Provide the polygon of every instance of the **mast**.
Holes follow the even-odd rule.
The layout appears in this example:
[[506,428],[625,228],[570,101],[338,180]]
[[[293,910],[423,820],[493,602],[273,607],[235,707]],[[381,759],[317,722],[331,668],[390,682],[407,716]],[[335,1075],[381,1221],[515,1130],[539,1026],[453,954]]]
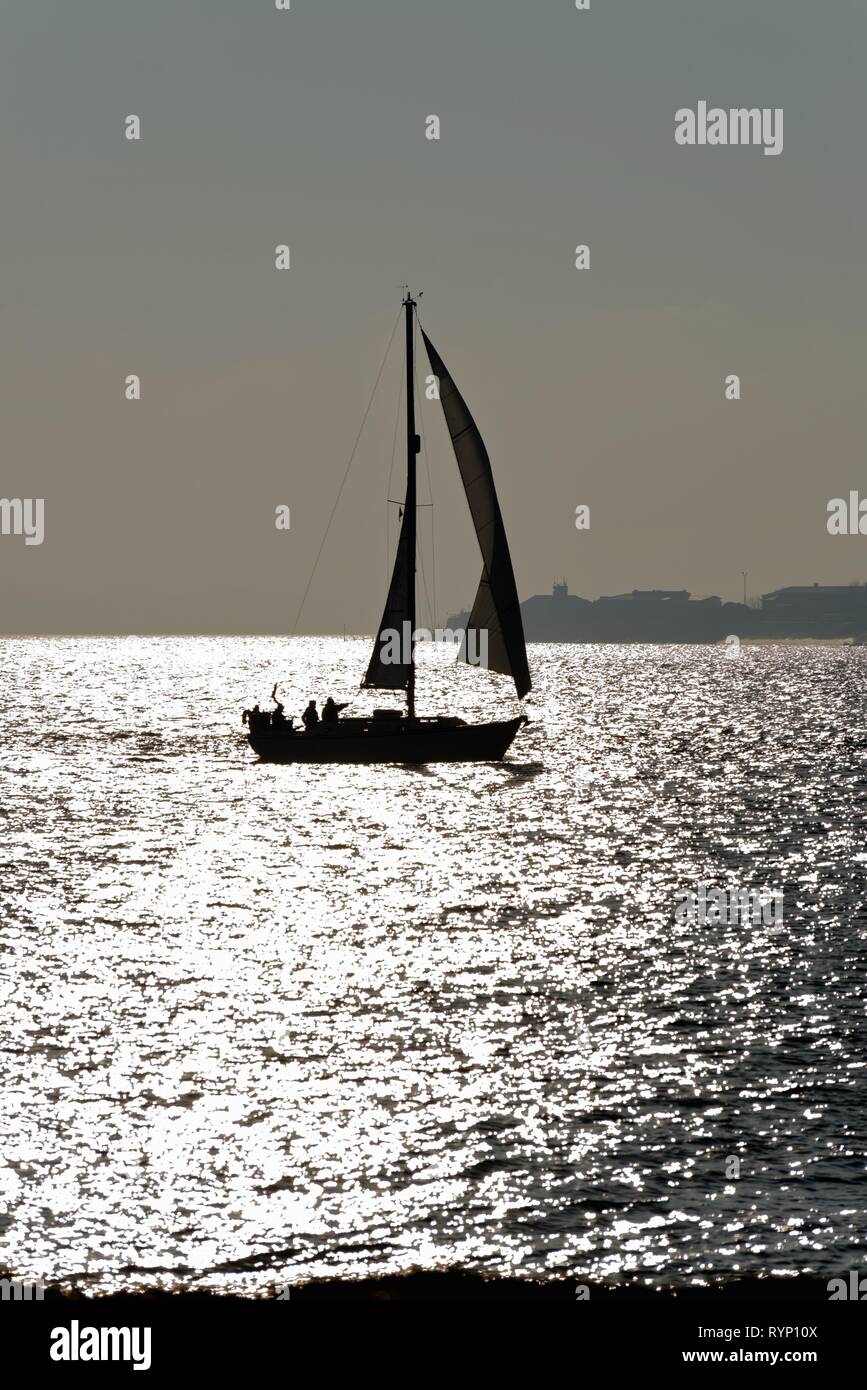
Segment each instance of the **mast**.
[[[408,286],[404,286],[405,296],[402,302],[405,311],[406,365],[407,476],[405,498],[401,514],[400,532],[391,580],[373,649],[362,687],[406,692],[408,719],[415,718],[415,687],[414,636],[416,625],[415,577],[417,557],[417,458],[421,442],[416,432],[414,380],[414,340],[416,300],[412,296]],[[395,640],[400,651],[395,654]]]
[[408,715],[410,719],[415,718],[415,672],[413,635],[416,627],[416,601],[415,592],[417,525],[417,503],[416,464],[420,441],[416,433],[414,389],[414,312],[416,304],[408,287],[404,302],[406,336],[407,463],[407,478],[405,508],[408,524],[409,612],[410,634],[410,662],[407,691]]

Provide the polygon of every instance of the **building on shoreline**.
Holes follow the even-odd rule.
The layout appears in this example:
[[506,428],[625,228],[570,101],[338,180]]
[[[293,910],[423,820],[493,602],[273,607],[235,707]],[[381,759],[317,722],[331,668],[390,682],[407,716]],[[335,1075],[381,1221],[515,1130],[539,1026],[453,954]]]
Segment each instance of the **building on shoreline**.
[[[520,604],[527,641],[688,643],[722,642],[728,634],[744,638],[857,638],[867,635],[867,585],[824,586],[820,585],[786,587],[763,595],[759,606],[725,602],[717,596],[697,597],[684,590],[641,590],[589,600],[570,593],[565,580],[555,583],[551,595],[535,595]],[[469,615],[466,611],[448,617],[449,629],[465,628]]]

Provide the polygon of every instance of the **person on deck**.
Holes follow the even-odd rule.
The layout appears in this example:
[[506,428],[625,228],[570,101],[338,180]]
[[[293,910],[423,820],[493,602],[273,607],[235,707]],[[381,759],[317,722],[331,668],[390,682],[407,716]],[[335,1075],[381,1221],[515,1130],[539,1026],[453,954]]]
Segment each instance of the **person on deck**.
[[305,727],[308,731],[318,724],[319,720],[319,715],[317,710],[315,701],[311,700],[302,715],[302,721]]
[[333,723],[338,721],[340,712],[346,707],[346,704],[337,704],[330,695],[327,699],[323,708],[322,717],[323,722]]
[[277,698],[277,684],[275,683],[272,693],[271,699],[275,702],[276,707],[270,715],[270,720],[272,727],[283,729],[287,726],[291,728],[293,720],[286,721],[284,713],[284,705]]
[[251,710],[245,710],[242,715],[243,721],[248,726],[251,733],[257,732],[263,725],[269,723],[269,717],[267,713],[262,711],[257,702]]

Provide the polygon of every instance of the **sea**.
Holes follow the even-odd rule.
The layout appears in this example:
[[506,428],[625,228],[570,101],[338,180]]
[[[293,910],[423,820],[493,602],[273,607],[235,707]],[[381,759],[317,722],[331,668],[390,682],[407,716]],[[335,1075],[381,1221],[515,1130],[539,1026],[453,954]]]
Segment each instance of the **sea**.
[[[354,1280],[421,1270],[671,1288],[755,1276],[843,1276],[863,1258],[867,1222],[865,960],[867,933],[867,649],[831,645],[651,646],[531,645],[529,721],[502,763],[400,767],[262,765],[246,744],[241,710],[277,696],[296,717],[310,698],[393,705],[390,693],[358,695],[370,645],[359,638],[11,638],[0,642],[2,898],[0,996],[0,1266],[18,1278],[97,1292],[198,1289],[266,1297],[316,1279]],[[432,644],[420,653],[419,710],[476,719],[508,715],[516,705],[503,678],[462,667]]]

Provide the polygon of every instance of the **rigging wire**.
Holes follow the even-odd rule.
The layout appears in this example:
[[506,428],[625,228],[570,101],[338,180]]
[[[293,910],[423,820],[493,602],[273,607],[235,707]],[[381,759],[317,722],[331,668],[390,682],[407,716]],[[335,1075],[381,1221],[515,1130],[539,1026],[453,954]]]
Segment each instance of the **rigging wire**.
[[307,598],[343,491],[368,417],[382,376],[400,318],[400,309],[395,320],[375,382],[339,488],[301,600],[294,621],[291,635],[295,637],[302,612]]

